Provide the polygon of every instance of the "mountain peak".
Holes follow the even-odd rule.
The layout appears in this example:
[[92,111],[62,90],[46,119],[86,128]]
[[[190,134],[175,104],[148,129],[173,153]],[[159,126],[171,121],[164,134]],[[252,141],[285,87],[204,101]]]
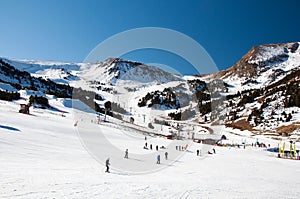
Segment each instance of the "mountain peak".
[[239,78],[250,79],[257,78],[263,73],[269,70],[275,70],[279,69],[287,72],[293,68],[299,67],[296,65],[300,58],[299,42],[295,42],[291,43],[271,44],[266,44],[252,47],[238,62],[231,67],[225,70],[217,72],[212,76],[223,79],[234,76]]
[[295,53],[298,49],[299,45],[298,41],[294,43],[278,44],[268,44],[252,47],[247,54],[243,56],[241,60],[239,61],[231,68],[228,70],[241,77],[252,78],[257,76],[261,72],[265,71],[268,67],[280,64],[288,60],[291,53]]

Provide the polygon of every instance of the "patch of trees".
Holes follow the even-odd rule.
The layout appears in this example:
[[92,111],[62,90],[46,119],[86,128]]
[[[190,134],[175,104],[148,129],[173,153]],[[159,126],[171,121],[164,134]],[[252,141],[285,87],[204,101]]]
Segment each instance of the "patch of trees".
[[[283,117],[284,117],[286,122],[292,121],[291,120],[292,118],[292,114],[290,113],[288,114],[284,111],[281,113]],[[282,119],[281,119],[282,121],[284,120]]]
[[228,95],[226,97],[227,100],[231,100],[236,98],[240,98],[242,96],[240,92],[238,91],[236,94]]
[[190,89],[191,90],[192,90],[194,94],[193,97],[194,98],[193,100],[198,102],[198,103],[202,104],[202,101],[205,101],[210,100],[210,94],[208,94],[207,86],[206,82],[203,81],[198,79],[194,79],[196,80],[189,80],[187,81],[189,85]]
[[95,94],[95,99],[101,101],[105,99],[101,96],[102,95],[97,94]]
[[263,120],[264,119],[262,115],[263,111],[261,109],[257,109],[257,108],[253,110],[252,111],[250,115],[249,115],[247,120],[248,122],[252,120],[253,119],[256,126],[258,126]]
[[242,94],[242,98],[237,105],[238,106],[244,106],[245,104],[254,102],[255,98],[256,98],[260,96],[261,96],[262,92],[260,89],[254,89],[250,91],[243,91]]
[[212,95],[219,96],[217,95],[221,92],[225,92],[227,91],[227,87],[225,87],[230,85],[224,83],[223,80],[218,79],[214,79],[216,80],[213,80],[207,84],[207,87],[209,91],[211,94]]
[[292,114],[290,112],[286,118],[286,122],[289,122],[292,118]]
[[[294,71],[294,72],[288,75],[284,78],[278,82],[267,87],[266,90],[266,96],[270,96],[281,92],[281,95],[284,96],[284,105],[286,108],[295,106],[300,107],[300,89],[299,85],[300,81],[296,79],[298,74],[299,75],[300,75],[300,71]],[[275,98],[272,100],[276,100]]]
[[211,102],[208,102],[204,104],[199,104],[198,108],[199,106],[199,112],[203,115],[210,113],[212,110],[212,106]]
[[49,108],[50,106],[47,98],[40,96],[35,96],[37,95],[33,96],[32,95],[29,97],[29,101],[28,105],[31,106],[38,105],[42,108]]
[[20,99],[20,94],[17,92],[9,92],[0,90],[0,98],[1,100],[10,101],[16,100]]
[[172,112],[167,115],[170,117],[174,120],[178,120],[178,121],[182,120],[186,120],[191,118],[195,116],[196,115],[196,111],[194,110],[186,109],[185,111],[181,112],[182,111],[178,112]]
[[108,87],[100,86],[95,87],[98,89],[96,90],[99,90],[110,93],[114,90],[113,89]]
[[197,91],[195,94],[196,99],[198,103],[198,104],[202,105],[203,103],[203,101],[209,101],[211,99],[211,95],[207,93],[206,93],[203,91]]
[[170,123],[166,121],[162,120],[157,120],[159,119],[154,118],[154,123],[157,124],[168,126],[170,126]]
[[296,51],[299,47],[299,43],[297,42],[295,43],[290,47],[289,48],[289,49],[291,53],[295,53]]
[[31,76],[28,72],[24,71],[21,71],[15,68],[1,59],[0,60],[0,65],[2,73],[6,76],[8,76],[12,78],[12,79],[17,76],[26,77],[31,77]]
[[237,120],[239,118],[237,114],[237,112],[235,109],[234,111],[230,111],[229,114],[230,119],[233,120]]
[[127,112],[125,109],[120,106],[121,105],[114,102],[112,102],[111,105],[111,109],[113,112],[117,112],[121,114],[126,114]]
[[300,107],[300,93],[299,82],[294,82],[293,84],[291,83],[287,85],[286,89],[284,105],[286,107],[292,107],[297,106],[295,107]]
[[250,79],[246,81],[241,84],[244,85],[251,83],[252,84],[258,84],[257,80],[253,79]]
[[[166,88],[162,91],[156,91],[149,93],[146,94],[146,96],[139,100],[138,105],[139,107],[143,107],[147,105],[148,104],[148,107],[152,107],[155,105],[163,106],[171,109],[176,108],[176,109],[180,108],[180,105],[174,92],[169,88]],[[149,101],[151,102],[148,103],[148,101]]]
[[129,92],[134,92],[138,89],[135,88],[125,87],[125,89]]
[[152,123],[148,123],[148,128],[153,129],[154,129],[154,125],[153,127]]
[[193,79],[195,80],[189,80],[187,81],[189,86],[191,90],[198,91],[207,89],[206,81],[205,83],[204,81],[197,79]]
[[183,113],[179,112],[172,112],[167,115],[173,119],[173,120],[177,120],[180,121],[181,119],[181,114]]
[[84,90],[81,88],[74,88],[72,97],[73,99],[77,99],[79,100],[91,108],[96,111],[104,114],[105,112],[105,111],[102,107],[101,109],[97,103],[95,103],[94,99],[96,95],[97,94],[91,91],[88,91]]
[[293,81],[295,82],[297,77],[300,77],[300,70],[295,70],[293,71],[289,74],[287,75],[282,79],[277,82],[266,87],[266,90],[271,90],[273,88],[279,87],[281,85],[287,85],[289,81],[290,82]]
[[81,88],[73,88],[72,97],[73,99],[77,99],[79,100],[97,112],[108,115],[112,117],[114,117],[118,119],[122,119],[122,114],[126,113],[126,110],[121,107],[120,106],[120,105],[113,102],[108,101],[104,103],[104,108],[100,107],[94,100],[95,99],[100,100],[104,100],[102,96],[95,93],[96,92],[84,90]]

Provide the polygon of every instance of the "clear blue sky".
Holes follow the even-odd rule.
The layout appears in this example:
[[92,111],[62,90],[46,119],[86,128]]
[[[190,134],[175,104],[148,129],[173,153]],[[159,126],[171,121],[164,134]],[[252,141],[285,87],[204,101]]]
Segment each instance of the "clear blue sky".
[[[160,27],[172,29],[186,34],[201,44],[211,56],[220,69],[228,68],[238,61],[252,46],[261,44],[300,41],[300,1],[294,0],[277,1],[273,0],[200,0],[196,1],[154,0],[145,1],[141,0],[116,1],[112,0],[98,0],[92,1],[84,0],[0,0],[0,57],[25,59],[81,62],[96,45],[113,35],[129,29],[143,27]],[[158,63],[170,65],[180,72],[186,74],[195,73],[192,68],[188,68],[187,63],[173,55],[162,52],[148,50],[143,52],[129,53],[125,58],[148,63]]]

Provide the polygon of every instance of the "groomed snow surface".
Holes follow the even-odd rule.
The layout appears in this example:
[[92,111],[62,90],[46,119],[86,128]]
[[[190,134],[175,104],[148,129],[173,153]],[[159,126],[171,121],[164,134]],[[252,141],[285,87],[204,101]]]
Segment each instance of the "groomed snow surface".
[[[118,169],[114,169],[114,164],[137,161],[138,153],[144,153],[143,148],[145,141],[144,136],[128,129],[121,130],[108,125],[104,128],[108,139],[112,142],[119,143],[121,154],[110,154],[109,150],[104,150],[102,155],[110,157],[111,167],[111,173],[105,173],[104,162],[97,161],[92,154],[87,151],[74,125],[74,113],[77,111],[81,117],[78,121],[78,126],[85,126],[87,131],[97,129],[98,124],[91,123],[90,118],[92,114],[83,112],[66,107],[58,100],[52,99],[49,103],[65,113],[39,109],[31,109],[31,115],[25,115],[18,113],[19,104],[12,102],[0,101],[0,198],[135,198],[298,198],[300,194],[300,161],[281,159],[276,158],[276,153],[267,152],[264,148],[249,147],[244,148],[215,147],[217,154],[207,155],[203,150],[203,156],[196,156],[196,150],[200,148],[200,144],[195,143],[189,146],[188,151],[184,152],[179,152],[169,146],[169,140],[157,137],[148,137],[147,142],[167,146],[167,149],[161,149],[157,152],[147,151],[150,158],[153,154],[153,162],[146,160],[144,164],[153,164],[153,168],[160,168],[159,171],[142,174],[136,174]],[[227,134],[228,138],[236,141],[245,139],[233,134]],[[123,159],[125,148],[129,148],[129,159]],[[161,156],[161,165],[156,165],[156,156],[159,152]],[[173,162],[177,153],[182,153],[182,157]],[[164,155],[167,150],[169,154],[169,160],[165,160]],[[184,146],[189,141],[178,141]],[[276,141],[270,141],[271,146],[276,146]],[[143,159],[139,164],[143,165]]]

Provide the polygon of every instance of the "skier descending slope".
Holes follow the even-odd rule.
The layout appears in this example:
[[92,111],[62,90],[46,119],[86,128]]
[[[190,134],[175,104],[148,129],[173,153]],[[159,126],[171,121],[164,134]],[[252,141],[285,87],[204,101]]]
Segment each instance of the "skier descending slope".
[[157,164],[160,164],[160,155],[158,155],[157,158]]
[[110,166],[109,157],[106,161],[106,172],[110,173],[109,172],[109,164]]
[[128,149],[126,149],[124,158],[127,158],[128,160]]

